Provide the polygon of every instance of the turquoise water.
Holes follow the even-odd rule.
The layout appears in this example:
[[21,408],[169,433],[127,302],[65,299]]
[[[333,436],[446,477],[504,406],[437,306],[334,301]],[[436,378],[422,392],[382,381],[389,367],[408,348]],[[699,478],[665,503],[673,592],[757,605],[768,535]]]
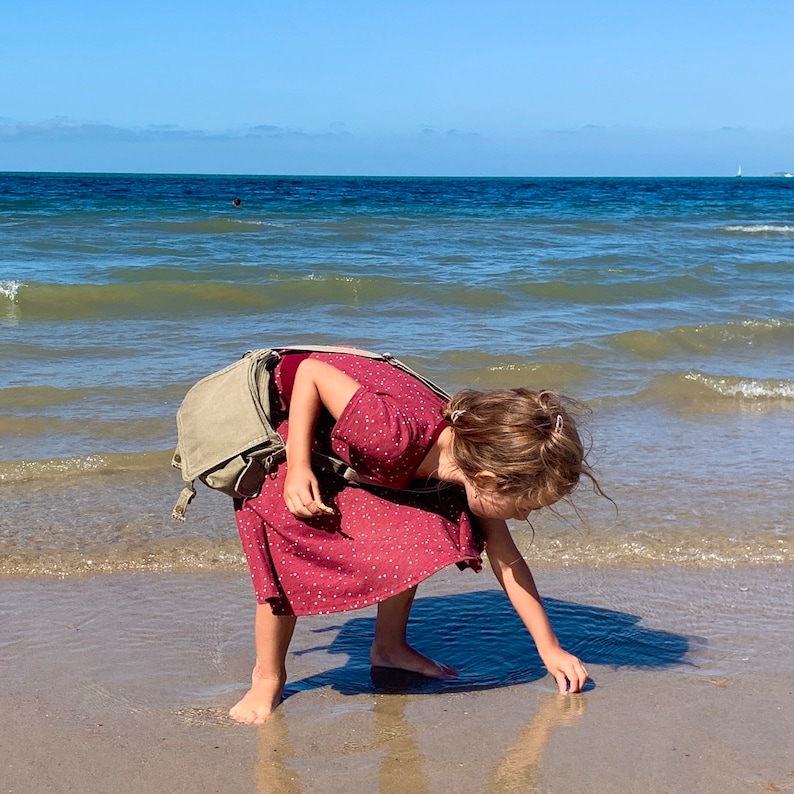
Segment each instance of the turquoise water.
[[668,561],[705,565],[791,560],[794,352],[794,179],[416,179],[4,174],[0,187],[0,576],[101,570],[222,568],[242,565],[227,500],[203,489],[184,526],[169,519],[180,482],[167,466],[175,439],[174,413],[191,383],[255,347],[303,342],[350,343],[396,354],[446,387],[521,385],[556,388],[584,401],[593,412],[586,420],[599,477],[620,510],[583,491],[577,500],[585,523],[570,509],[533,520],[536,536],[517,528],[529,556],[550,563],[655,564]]

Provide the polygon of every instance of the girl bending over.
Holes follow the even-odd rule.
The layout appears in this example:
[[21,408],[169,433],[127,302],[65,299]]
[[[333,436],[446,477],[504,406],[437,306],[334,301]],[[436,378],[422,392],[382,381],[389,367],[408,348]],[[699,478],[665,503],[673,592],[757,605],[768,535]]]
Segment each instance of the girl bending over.
[[[281,404],[278,430],[286,439],[287,457],[254,498],[235,501],[235,517],[257,597],[255,624],[256,663],[249,692],[229,711],[232,720],[260,725],[280,703],[287,677],[285,659],[298,616],[340,612],[377,604],[377,618],[370,655],[372,666],[403,669],[434,678],[455,676],[452,669],[419,653],[406,642],[406,626],[418,583],[450,564],[479,571],[484,549],[493,572],[532,637],[543,662],[561,692],[580,692],[589,675],[583,663],[560,646],[540,599],[532,574],[509,533],[506,520],[525,520],[531,512],[552,505],[575,489],[582,475],[591,478],[575,423],[553,392],[522,389],[458,392],[447,403],[416,379],[383,361],[336,353],[288,353],[277,364],[273,379]],[[357,487],[311,467],[311,450],[328,451],[345,460],[368,485]]]

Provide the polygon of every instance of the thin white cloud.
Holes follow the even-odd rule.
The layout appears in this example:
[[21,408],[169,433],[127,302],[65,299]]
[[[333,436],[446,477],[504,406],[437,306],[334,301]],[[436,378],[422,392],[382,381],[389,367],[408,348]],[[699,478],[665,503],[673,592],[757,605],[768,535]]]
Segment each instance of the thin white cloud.
[[83,122],[67,118],[57,118],[41,122],[17,121],[0,117],[0,140],[32,141],[78,139],[99,139],[111,141],[135,141],[146,142],[184,139],[199,140],[234,140],[244,138],[269,138],[326,139],[330,137],[350,137],[351,133],[340,123],[333,125],[333,129],[321,132],[313,132],[267,124],[260,124],[233,130],[215,130],[183,129],[173,124],[154,124],[143,127],[125,127],[102,123]]

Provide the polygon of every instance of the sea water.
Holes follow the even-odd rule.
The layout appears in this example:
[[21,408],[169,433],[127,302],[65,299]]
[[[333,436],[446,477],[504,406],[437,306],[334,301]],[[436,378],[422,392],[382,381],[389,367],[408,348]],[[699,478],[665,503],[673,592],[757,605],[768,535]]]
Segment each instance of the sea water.
[[702,566],[790,562],[794,494],[794,179],[414,179],[134,175],[2,174],[0,187],[0,576],[65,575],[95,571],[244,569],[228,499],[202,487],[185,523],[173,522],[170,513],[182,483],[168,463],[176,440],[174,414],[189,385],[253,348],[295,343],[352,344],[398,356],[449,389],[518,386],[556,389],[581,401],[589,410],[581,419],[596,476],[615,506],[582,484],[570,504],[513,529],[530,563],[638,566],[674,563]]

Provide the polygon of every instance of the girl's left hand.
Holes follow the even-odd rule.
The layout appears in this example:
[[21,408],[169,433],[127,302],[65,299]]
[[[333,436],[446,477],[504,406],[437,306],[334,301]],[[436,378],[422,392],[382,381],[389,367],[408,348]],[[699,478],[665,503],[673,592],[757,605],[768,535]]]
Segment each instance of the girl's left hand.
[[560,693],[576,693],[582,691],[588,679],[588,672],[581,660],[559,647],[546,650],[541,656],[542,660],[548,671],[555,679]]

